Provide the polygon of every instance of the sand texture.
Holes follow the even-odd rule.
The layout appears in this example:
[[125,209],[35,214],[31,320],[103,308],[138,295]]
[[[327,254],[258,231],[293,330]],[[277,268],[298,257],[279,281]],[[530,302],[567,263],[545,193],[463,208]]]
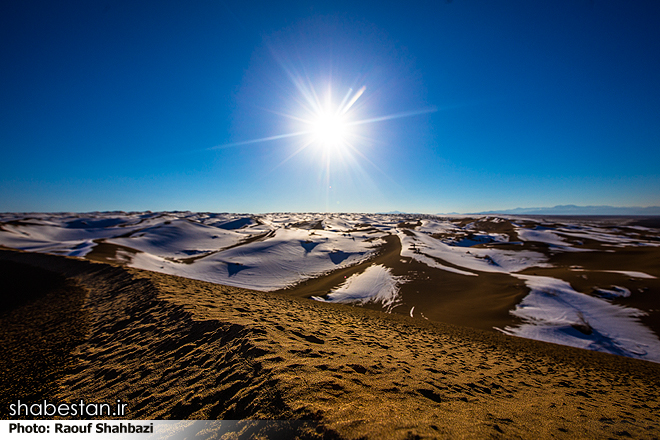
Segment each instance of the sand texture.
[[[81,399],[112,402],[119,397],[129,404],[127,419],[308,419],[283,435],[293,438],[580,438],[660,438],[660,364],[513,337],[477,329],[432,322],[345,305],[321,303],[282,294],[258,292],[113,265],[50,255],[0,250],[3,281],[2,312],[3,345],[11,356],[2,359],[2,416],[7,419],[7,403],[18,398],[45,398],[67,402]],[[31,363],[32,384],[24,385],[22,366],[47,353],[58,361],[42,365]],[[30,340],[41,340],[38,346],[20,339],[26,322],[46,323],[55,316],[59,326],[37,324]],[[29,279],[46,279],[45,284],[30,287]]]

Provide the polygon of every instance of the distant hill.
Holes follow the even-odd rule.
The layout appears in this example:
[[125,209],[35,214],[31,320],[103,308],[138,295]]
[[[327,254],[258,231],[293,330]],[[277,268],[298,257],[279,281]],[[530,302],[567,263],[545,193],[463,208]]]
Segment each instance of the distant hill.
[[529,215],[660,215],[660,206],[640,207],[616,207],[604,205],[596,206],[557,205],[553,207],[519,208],[504,210],[498,210],[475,213],[472,214],[510,214],[514,215],[518,214]]

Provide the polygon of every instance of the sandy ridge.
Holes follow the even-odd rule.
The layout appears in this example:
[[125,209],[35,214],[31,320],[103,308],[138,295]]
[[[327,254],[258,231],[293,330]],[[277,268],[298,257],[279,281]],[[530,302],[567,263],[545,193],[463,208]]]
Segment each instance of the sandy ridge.
[[66,401],[81,397],[102,402],[119,397],[131,402],[131,418],[266,418],[270,419],[311,418],[317,420],[294,431],[300,437],[392,438],[531,437],[659,437],[660,366],[653,363],[526,340],[460,327],[414,321],[406,317],[217,285],[167,275],[53,256],[1,251],[0,258],[45,267],[75,280],[89,292],[84,308],[90,314],[90,333],[74,353],[77,365],[66,373],[56,398]]

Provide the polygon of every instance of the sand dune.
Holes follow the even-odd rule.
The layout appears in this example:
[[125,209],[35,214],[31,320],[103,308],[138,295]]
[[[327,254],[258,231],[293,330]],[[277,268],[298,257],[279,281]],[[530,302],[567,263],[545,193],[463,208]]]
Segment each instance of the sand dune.
[[[535,437],[592,438],[621,437],[652,438],[660,436],[659,409],[660,364],[518,338],[480,330],[437,323],[343,305],[321,303],[279,294],[258,292],[135,269],[56,256],[0,250],[0,261],[24,268],[3,272],[5,277],[17,279],[46,268],[60,275],[62,283],[41,306],[41,310],[83,288],[84,303],[72,303],[66,311],[51,310],[68,316],[67,325],[85,329],[84,335],[61,349],[66,359],[40,380],[43,386],[36,393],[48,399],[110,401],[119,398],[129,403],[129,418],[200,419],[305,419],[285,433],[292,438],[526,438]],[[7,306],[2,316],[3,326],[17,316],[38,299]],[[31,346],[14,342],[13,353],[29,360],[40,354],[29,352]],[[20,387],[4,388],[3,404],[21,395]],[[61,344],[60,331],[45,336],[45,345]],[[77,308],[75,320],[69,312]]]
[[35,252],[79,257],[242,288],[277,292],[329,302],[349,303],[417,318],[500,332],[533,339],[660,362],[660,266],[660,231],[655,223],[639,218],[577,217],[527,217],[298,213],[245,214],[176,212],[41,213],[0,213],[0,245]]

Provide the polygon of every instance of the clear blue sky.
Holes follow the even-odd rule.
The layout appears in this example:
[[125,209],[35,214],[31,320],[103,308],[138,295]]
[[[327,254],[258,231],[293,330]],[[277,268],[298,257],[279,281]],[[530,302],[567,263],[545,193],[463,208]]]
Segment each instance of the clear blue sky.
[[[261,2],[253,1],[138,2],[122,1],[43,2],[10,0],[0,3],[0,211],[184,210],[222,212],[324,211],[355,212],[463,212],[563,204],[631,206],[660,206],[660,1],[419,1],[404,5],[402,1]],[[308,119],[311,92],[324,104],[331,89],[333,105],[366,87],[346,116],[351,124],[348,148],[329,151],[308,135],[290,136],[259,142],[252,141],[310,130],[296,118]]]

